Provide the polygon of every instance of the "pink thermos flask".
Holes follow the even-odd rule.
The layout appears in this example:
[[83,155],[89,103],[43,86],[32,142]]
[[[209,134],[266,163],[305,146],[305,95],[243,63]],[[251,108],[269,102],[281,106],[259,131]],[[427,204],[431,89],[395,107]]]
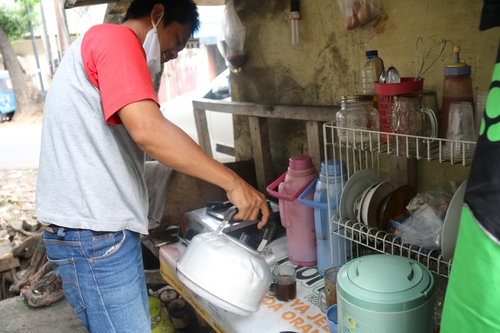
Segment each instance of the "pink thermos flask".
[[[317,264],[316,234],[315,230],[314,209],[301,204],[298,198],[311,182],[316,179],[317,173],[312,163],[311,157],[307,155],[296,155],[289,158],[288,171],[267,187],[268,194],[279,199],[279,206],[281,222],[286,229],[288,256],[291,263],[301,266],[313,266]],[[313,200],[314,193],[312,191],[309,196],[308,200]],[[273,190],[278,186],[278,191]]]

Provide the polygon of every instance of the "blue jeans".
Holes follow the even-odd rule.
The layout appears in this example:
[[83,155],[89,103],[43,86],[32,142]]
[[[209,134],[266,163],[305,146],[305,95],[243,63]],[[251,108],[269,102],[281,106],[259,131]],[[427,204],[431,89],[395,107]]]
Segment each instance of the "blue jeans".
[[144,274],[141,244],[139,234],[126,230],[118,232],[96,232],[88,230],[69,229],[50,225],[54,233],[45,230],[43,236],[48,258],[57,276],[62,280],[65,296],[76,314],[82,321],[88,331],[93,332],[112,333],[110,332],[123,333],[127,332],[136,333],[151,332],[148,297]]

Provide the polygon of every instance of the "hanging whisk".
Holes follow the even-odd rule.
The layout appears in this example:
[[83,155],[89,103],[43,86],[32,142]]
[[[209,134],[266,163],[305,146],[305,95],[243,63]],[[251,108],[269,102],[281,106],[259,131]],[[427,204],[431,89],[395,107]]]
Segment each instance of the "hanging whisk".
[[[442,39],[438,39],[437,36],[433,35],[424,40],[420,36],[417,40],[416,45],[416,71],[415,80],[419,80],[426,74],[431,73],[446,63],[453,54],[453,42],[450,40]],[[438,62],[445,50],[447,46],[451,46],[450,48],[450,52],[447,58]],[[427,45],[437,38],[437,40],[427,51],[426,47],[426,43]]]

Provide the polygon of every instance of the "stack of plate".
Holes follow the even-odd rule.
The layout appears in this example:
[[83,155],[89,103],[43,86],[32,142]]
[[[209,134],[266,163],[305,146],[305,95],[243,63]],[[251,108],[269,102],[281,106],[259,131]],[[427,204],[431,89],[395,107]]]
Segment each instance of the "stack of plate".
[[[409,201],[417,194],[416,190],[410,186],[405,185],[398,188],[393,183],[381,181],[378,175],[371,170],[363,169],[352,175],[347,182],[345,186],[340,199],[339,210],[340,217],[366,225],[372,228],[387,231],[389,220],[403,214]],[[442,258],[447,261],[453,258],[455,248],[457,239],[467,180],[465,180],[456,192],[451,200],[446,213],[443,225],[441,239],[441,246]]]

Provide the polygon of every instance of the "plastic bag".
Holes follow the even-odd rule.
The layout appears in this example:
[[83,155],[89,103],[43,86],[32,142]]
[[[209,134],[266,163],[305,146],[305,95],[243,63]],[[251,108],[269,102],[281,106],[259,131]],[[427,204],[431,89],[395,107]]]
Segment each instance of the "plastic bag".
[[224,11],[222,21],[222,28],[217,43],[219,51],[225,60],[226,66],[230,68],[234,72],[238,72],[241,67],[246,63],[246,57],[244,51],[244,45],[246,34],[246,30],[236,12],[233,0],[227,0]]
[[382,10],[382,5],[381,0],[337,0],[337,1],[345,20],[345,26],[346,30],[352,30],[368,22],[380,14]]
[[408,211],[414,211],[426,204],[434,208],[437,216],[443,221],[445,217],[447,209],[452,198],[452,196],[446,192],[441,189],[437,189],[429,191],[417,194],[415,197],[411,199],[407,207]]
[[441,235],[443,224],[442,220],[438,216],[434,208],[425,203],[420,208],[413,212],[410,217],[406,220],[404,224],[400,225],[401,237],[401,242],[408,244],[416,245],[430,250],[439,249],[441,248]]

